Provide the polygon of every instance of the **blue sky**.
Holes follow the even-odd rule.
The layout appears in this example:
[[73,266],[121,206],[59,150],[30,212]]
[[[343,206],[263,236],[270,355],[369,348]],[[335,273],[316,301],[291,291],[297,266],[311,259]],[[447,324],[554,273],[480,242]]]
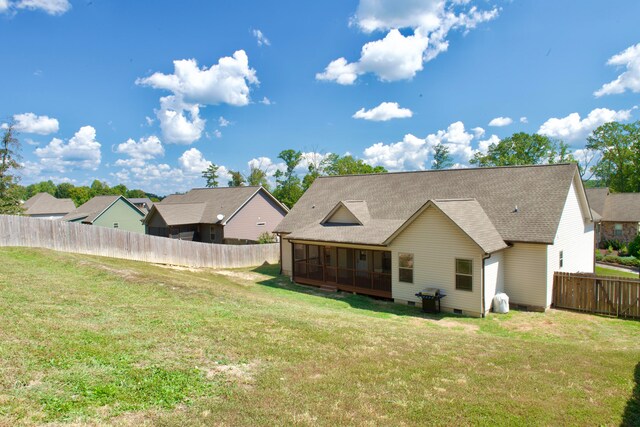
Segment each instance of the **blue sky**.
[[23,159],[22,184],[49,179],[83,185],[96,179],[162,194],[204,185],[200,173],[211,161],[221,166],[222,182],[228,169],[247,172],[252,162],[272,173],[281,166],[276,155],[287,147],[303,151],[308,159],[317,160],[328,153],[350,154],[391,170],[430,169],[433,145],[440,143],[448,145],[458,167],[465,167],[473,153],[514,132],[538,132],[567,141],[580,157],[587,135],[597,126],[609,120],[630,121],[640,120],[640,34],[638,1],[536,1],[348,0],[316,2],[284,1],[210,1],[0,0],[0,38],[8,48],[0,72],[1,122],[14,119],[20,131]]

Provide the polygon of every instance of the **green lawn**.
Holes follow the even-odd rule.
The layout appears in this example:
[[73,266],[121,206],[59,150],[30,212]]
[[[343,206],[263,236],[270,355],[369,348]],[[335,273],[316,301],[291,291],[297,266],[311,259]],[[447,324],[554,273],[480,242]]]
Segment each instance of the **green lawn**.
[[604,267],[596,266],[596,274],[599,276],[614,276],[621,277],[638,279],[639,277],[638,273],[628,272]]
[[640,322],[552,310],[546,314],[519,312],[474,319],[448,315],[425,317],[418,309],[351,295],[327,294],[291,284],[279,275],[275,266],[221,272],[180,270],[133,262],[28,249],[1,248],[2,270],[0,277],[0,425],[54,423],[136,425],[420,425],[640,425]]

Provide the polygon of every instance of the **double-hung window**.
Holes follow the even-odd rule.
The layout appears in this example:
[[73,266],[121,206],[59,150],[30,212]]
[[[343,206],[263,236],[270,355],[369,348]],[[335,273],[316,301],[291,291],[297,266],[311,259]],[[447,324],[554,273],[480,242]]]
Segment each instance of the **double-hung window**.
[[409,253],[399,253],[398,257],[399,265],[399,281],[407,283],[413,283],[414,255]]
[[456,259],[456,289],[459,290],[472,291],[473,277],[473,264],[472,260],[464,259]]

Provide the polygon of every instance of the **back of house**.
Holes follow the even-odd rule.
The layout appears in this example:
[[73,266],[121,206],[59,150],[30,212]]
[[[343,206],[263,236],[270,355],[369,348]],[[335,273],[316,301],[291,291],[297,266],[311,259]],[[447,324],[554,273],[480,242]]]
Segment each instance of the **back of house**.
[[185,194],[170,195],[161,202],[153,205],[144,221],[147,234],[208,243],[244,244],[257,242],[263,233],[271,234],[289,210],[262,187],[243,186],[235,187],[201,188],[193,189]]
[[594,243],[593,220],[577,166],[555,165],[468,169],[327,177],[318,178],[275,230],[281,236],[282,270],[297,282],[389,298],[401,303],[413,305],[421,301],[416,294],[427,288],[436,288],[446,295],[442,300],[442,309],[478,316],[490,311],[493,295],[505,291],[513,304],[544,311],[552,302],[553,273],[557,271],[594,272]]

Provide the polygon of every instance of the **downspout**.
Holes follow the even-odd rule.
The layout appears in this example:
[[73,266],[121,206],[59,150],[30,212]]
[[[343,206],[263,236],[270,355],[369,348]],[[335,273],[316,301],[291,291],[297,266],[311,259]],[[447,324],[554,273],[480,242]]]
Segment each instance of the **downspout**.
[[283,271],[283,269],[282,264],[283,266],[282,257],[282,246],[283,242],[282,241],[282,237],[280,233],[273,233],[276,234],[278,236],[279,244],[279,257],[280,265],[279,274],[282,275]]
[[485,261],[489,259],[493,255],[489,254],[488,255],[483,257],[482,260],[482,272],[481,276],[482,281],[481,292],[482,303],[481,306],[482,310],[481,317],[485,319],[485,312],[486,314],[485,305],[486,307],[485,300]]

